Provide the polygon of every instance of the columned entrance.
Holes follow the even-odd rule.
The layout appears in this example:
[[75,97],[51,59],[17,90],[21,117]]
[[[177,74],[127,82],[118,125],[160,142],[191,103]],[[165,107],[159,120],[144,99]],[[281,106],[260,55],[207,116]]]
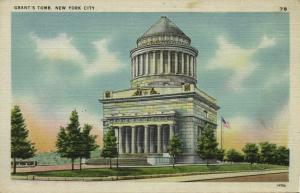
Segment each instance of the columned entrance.
[[118,142],[119,153],[122,154],[126,153],[127,154],[132,153],[130,154],[141,153],[149,154],[158,153],[168,153],[168,145],[170,140],[174,133],[174,124],[152,124],[148,125],[146,124],[144,125],[122,126],[114,126],[115,132]]

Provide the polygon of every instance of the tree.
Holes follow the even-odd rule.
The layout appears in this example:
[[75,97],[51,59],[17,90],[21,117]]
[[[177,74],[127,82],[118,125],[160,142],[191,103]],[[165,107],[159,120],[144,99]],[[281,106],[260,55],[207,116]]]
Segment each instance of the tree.
[[72,163],[72,170],[74,170],[74,161],[75,159],[80,157],[81,156],[81,152],[80,148],[82,148],[77,144],[80,144],[82,137],[80,131],[80,127],[78,114],[76,110],[73,110],[70,117],[70,122],[67,126],[66,128],[62,127],[61,126],[60,131],[58,134],[56,143],[57,151],[61,156],[62,157],[70,158]]
[[96,140],[94,140],[98,137],[95,135],[91,135],[90,132],[92,130],[92,126],[88,124],[85,124],[83,128],[81,133],[80,134],[81,140],[79,144],[78,144],[80,152],[79,159],[80,157],[79,162],[80,169],[81,171],[82,159],[83,158],[90,158],[91,154],[91,150],[92,151],[99,147],[96,143]]
[[29,132],[26,127],[25,120],[23,116],[19,107],[20,106],[14,106],[12,110],[11,111],[11,157],[13,160],[13,174],[17,173],[16,172],[16,159],[18,158],[23,159],[27,159],[33,157],[35,154],[36,150],[33,142],[32,144],[30,140],[28,140],[28,134]]
[[117,145],[117,140],[115,134],[115,132],[113,128],[109,128],[109,129],[105,135],[104,136],[103,142],[104,142],[102,151],[101,156],[105,158],[109,158],[110,169],[111,167],[112,169],[112,164],[111,159],[118,156]]
[[244,160],[244,156],[240,153],[234,149],[229,149],[226,154],[227,158],[228,161],[233,162],[242,162]]
[[244,153],[244,157],[245,161],[250,162],[252,164],[258,161],[259,156],[258,151],[259,149],[257,145],[253,143],[247,143],[242,150]]
[[172,157],[172,162],[173,168],[175,167],[176,157],[176,156],[182,152],[183,143],[182,142],[176,133],[171,139],[168,146],[168,151],[169,153]]
[[198,150],[197,152],[199,156],[203,159],[205,159],[208,166],[208,160],[210,159],[214,159],[217,157],[218,151],[218,147],[217,149],[218,144],[216,139],[214,130],[211,125],[207,124],[202,131],[200,136],[198,139]]
[[276,151],[276,164],[283,165],[289,165],[289,149],[283,146],[279,146]]
[[217,160],[224,162],[222,161],[224,161],[225,151],[224,149],[217,149],[217,157],[216,155]]
[[274,144],[267,142],[262,142],[264,143],[260,143],[260,158],[262,163],[274,164],[276,162],[276,158],[277,148],[276,144]]

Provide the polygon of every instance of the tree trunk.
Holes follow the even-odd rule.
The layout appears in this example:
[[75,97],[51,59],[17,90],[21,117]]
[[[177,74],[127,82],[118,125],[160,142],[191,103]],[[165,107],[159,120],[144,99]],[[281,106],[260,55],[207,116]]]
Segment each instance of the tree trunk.
[[79,162],[80,170],[82,169],[81,165],[82,167],[82,157],[80,157],[80,164]]
[[112,166],[111,157],[109,162],[110,166],[110,169],[112,169]]
[[16,174],[16,158],[14,156],[13,161],[13,174]]
[[175,166],[175,155],[173,155],[173,169]]
[[72,166],[72,170],[74,170],[74,158],[71,158]]
[[206,159],[206,163],[208,167],[208,159]]

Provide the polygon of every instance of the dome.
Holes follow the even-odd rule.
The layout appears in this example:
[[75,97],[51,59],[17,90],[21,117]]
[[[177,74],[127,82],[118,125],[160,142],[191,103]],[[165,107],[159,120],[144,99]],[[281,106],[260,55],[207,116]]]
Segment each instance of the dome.
[[196,59],[198,54],[198,50],[192,47],[190,38],[170,20],[163,15],[159,20],[146,31],[137,41],[137,47],[131,50],[130,54],[132,66],[132,77],[131,86],[134,87],[177,87],[181,88],[183,84],[196,84],[197,81],[196,76]]
[[190,42],[190,38],[183,33],[181,29],[180,29],[170,20],[165,16],[162,16],[159,20],[146,31],[137,41],[147,37],[161,35],[170,35],[182,37],[188,39],[189,43]]

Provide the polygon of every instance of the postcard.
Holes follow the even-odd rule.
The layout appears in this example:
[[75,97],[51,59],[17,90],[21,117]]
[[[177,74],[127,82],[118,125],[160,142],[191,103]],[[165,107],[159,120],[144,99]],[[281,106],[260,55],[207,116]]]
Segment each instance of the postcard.
[[110,192],[299,192],[299,135],[300,91],[299,38],[300,30],[299,21],[300,5],[299,1],[212,1],[203,0],[179,1],[114,1],[25,1],[1,2],[0,26],[1,32],[1,146],[1,192]]

